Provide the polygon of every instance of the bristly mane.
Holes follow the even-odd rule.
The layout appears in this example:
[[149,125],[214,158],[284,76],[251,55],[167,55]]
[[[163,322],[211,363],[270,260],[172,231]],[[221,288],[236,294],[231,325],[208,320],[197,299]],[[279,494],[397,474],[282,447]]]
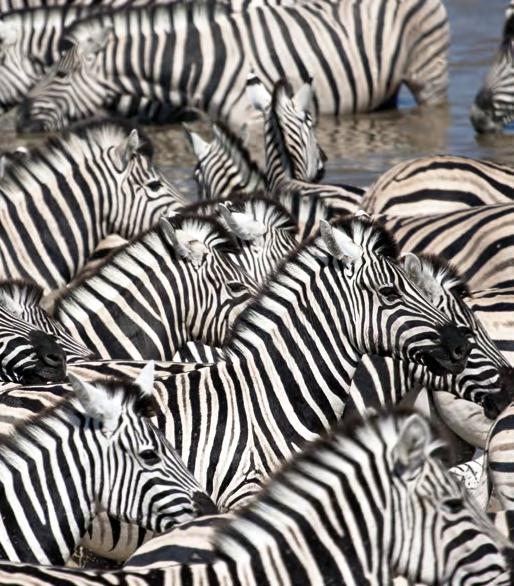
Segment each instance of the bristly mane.
[[[224,350],[230,353],[232,344],[237,343],[247,328],[254,324],[259,315],[259,311],[273,295],[276,290],[280,296],[280,289],[289,276],[294,277],[297,266],[303,262],[312,266],[323,262],[322,258],[315,252],[320,250],[316,243],[319,236],[319,232],[298,245],[268,276],[257,295],[252,300],[248,306],[237,316],[231,329]],[[349,215],[338,219],[333,225],[337,228],[343,230],[367,251],[388,258],[391,262],[397,263],[397,249],[395,241],[385,229],[365,217],[357,217]]]
[[194,203],[189,205],[183,209],[184,213],[193,214],[200,214],[205,213],[219,215],[217,207],[220,203],[230,203],[233,210],[252,214],[256,220],[260,221],[267,227],[279,230],[285,230],[289,231],[293,234],[297,234],[298,228],[295,220],[291,214],[281,203],[270,197],[263,190],[251,195],[241,192],[236,192],[226,198],[216,198]]
[[43,290],[40,286],[33,282],[13,279],[15,280],[6,280],[0,281],[0,305],[6,300],[9,305],[10,300],[22,308],[26,307],[39,306],[39,304],[43,295]]
[[[138,249],[142,255],[147,254],[147,249],[154,250],[156,246],[165,247],[174,259],[175,253],[164,236],[160,227],[156,226],[139,234],[136,238],[109,256],[109,261],[101,265],[83,277],[76,280],[73,287],[68,288],[57,301],[53,312],[55,316],[62,308],[63,304],[81,294],[83,285],[101,277],[111,271],[124,262],[133,263],[135,258],[139,258]],[[239,248],[236,241],[228,232],[214,217],[183,214],[179,214],[167,218],[175,229],[181,229],[190,234],[197,240],[205,244],[209,249],[229,253],[237,252]]]
[[445,289],[450,290],[460,298],[469,297],[471,294],[466,280],[461,276],[456,268],[442,256],[438,255],[421,253],[417,256],[423,264],[428,268],[433,275]]

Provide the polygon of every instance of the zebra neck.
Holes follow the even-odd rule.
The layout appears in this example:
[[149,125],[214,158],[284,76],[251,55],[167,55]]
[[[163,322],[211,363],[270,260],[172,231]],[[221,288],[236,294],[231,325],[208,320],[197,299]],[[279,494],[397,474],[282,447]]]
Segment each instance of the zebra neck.
[[0,448],[0,459],[1,505],[3,519],[0,525],[0,555],[7,559],[60,565],[65,563],[85,533],[95,512],[95,499],[104,483],[101,451],[102,440],[92,440],[93,435],[99,434],[87,426],[81,413],[63,404],[21,426]]

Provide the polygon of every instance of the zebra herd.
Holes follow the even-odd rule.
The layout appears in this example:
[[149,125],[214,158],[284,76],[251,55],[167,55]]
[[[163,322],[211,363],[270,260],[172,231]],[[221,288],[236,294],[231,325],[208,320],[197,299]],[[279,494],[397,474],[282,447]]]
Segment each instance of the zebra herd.
[[[0,110],[16,107],[17,130],[55,132],[40,144],[0,155],[0,584],[252,585],[309,584],[386,585],[398,578],[428,585],[508,585],[514,583],[514,445],[514,374],[513,169],[489,162],[442,155],[401,162],[366,187],[322,183],[327,158],[315,137],[315,116],[373,111],[394,105],[401,83],[409,87],[418,104],[432,107],[447,100],[449,23],[441,0],[302,0],[136,1],[0,0]],[[201,113],[213,119],[210,140],[188,125],[184,129],[195,158],[196,202],[180,192],[154,163],[152,142],[134,122],[190,121]],[[508,8],[502,46],[470,113],[476,131],[491,131],[510,121],[509,72],[514,4]],[[264,161],[246,146],[243,125],[262,127]],[[458,438],[469,460],[449,454],[447,437]]]

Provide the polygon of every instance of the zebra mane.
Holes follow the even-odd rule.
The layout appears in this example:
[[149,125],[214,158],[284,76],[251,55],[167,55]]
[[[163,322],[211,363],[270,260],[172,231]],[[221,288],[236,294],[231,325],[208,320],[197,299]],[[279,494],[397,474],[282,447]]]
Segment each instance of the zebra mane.
[[38,306],[43,296],[43,289],[38,285],[34,283],[20,280],[8,280],[4,281],[0,281],[0,305],[5,306],[9,310],[17,314],[23,309],[29,307]]
[[[233,347],[238,345],[239,341],[243,339],[245,332],[259,322],[261,318],[261,309],[265,308],[270,304],[275,308],[274,297],[283,295],[283,288],[291,278],[296,278],[301,266],[310,267],[314,270],[319,270],[320,259],[317,234],[299,244],[277,267],[275,271],[270,274],[258,293],[241,313],[236,317],[224,349],[228,356]],[[345,232],[368,253],[384,256],[396,264],[398,251],[395,242],[388,232],[381,226],[364,217],[357,217],[349,215],[337,219],[332,225]]]
[[[4,455],[18,445],[23,442],[24,438],[37,438],[38,428],[33,424],[45,419],[53,417],[57,410],[64,408],[74,408],[70,402],[75,396],[74,391],[65,387],[63,382],[58,384],[18,387],[17,390],[34,392],[49,393],[55,397],[56,401],[38,412],[28,417],[19,419],[10,427],[8,432],[0,433],[0,454]],[[131,379],[126,378],[121,375],[114,378],[99,378],[87,382],[91,384],[101,386],[111,398],[123,393],[121,404],[126,407],[131,407],[135,414],[144,417],[153,417],[157,411],[157,403],[154,396],[149,396]]]
[[[236,513],[234,517],[215,530],[212,540],[214,553],[233,557],[233,537],[238,534],[252,532],[245,529],[250,521],[261,516],[269,517],[269,505],[276,510],[281,501],[285,506],[285,512],[290,509],[288,499],[290,492],[282,490],[292,485],[301,490],[302,477],[306,476],[304,467],[311,467],[316,461],[330,457],[331,467],[337,474],[338,455],[354,455],[358,446],[366,446],[367,452],[379,455],[396,445],[402,427],[406,420],[416,412],[412,409],[400,407],[374,414],[364,419],[358,417],[338,423],[330,430],[302,448],[300,453],[285,463],[280,470],[273,474],[257,497]],[[444,445],[432,423],[427,420],[432,438],[425,451],[426,456],[430,456]],[[459,485],[448,474],[448,484],[460,493]],[[341,461],[341,474],[345,474],[344,461]],[[310,494],[310,486],[306,484],[306,493]]]
[[[46,175],[49,164],[59,169],[69,165],[68,159],[70,155],[75,160],[81,160],[81,155],[85,158],[90,158],[95,155],[91,150],[91,145],[95,145],[101,149],[106,150],[123,142],[128,136],[133,127],[126,123],[121,123],[117,121],[95,121],[79,125],[62,135],[48,138],[42,145],[30,150],[22,157],[17,158],[16,162],[7,166],[1,185],[2,195],[9,198],[20,194],[19,185],[30,185],[36,175],[42,179]],[[151,143],[144,134],[140,136],[142,145],[138,152],[150,158],[153,152]]]
[[[134,258],[147,258],[150,251],[158,250],[162,252],[167,251],[174,256],[174,252],[164,236],[160,227],[156,226],[140,234],[130,242],[113,252],[105,263],[104,262],[82,278],[76,279],[73,287],[67,288],[56,302],[53,314],[57,315],[64,305],[68,302],[87,293],[83,287],[95,279],[101,279],[103,275],[113,271],[118,271],[120,266],[134,264]],[[228,232],[214,217],[182,214],[178,214],[167,218],[173,227],[184,231],[194,239],[202,243],[211,250],[217,250],[228,253],[238,251],[239,249],[236,241]]]
[[249,214],[269,228],[279,230],[287,230],[294,234],[298,233],[298,227],[296,222],[292,215],[283,205],[274,199],[269,197],[265,192],[258,192],[251,196],[243,192],[236,192],[228,198],[219,198],[196,202],[184,208],[184,212],[189,214],[206,213],[210,215],[218,215],[217,207],[219,203],[231,204],[231,209],[237,211],[244,212]]
[[444,290],[451,291],[461,298],[470,297],[470,291],[467,282],[451,264],[440,255],[428,254],[423,253],[418,255],[424,269],[434,277],[439,283]]

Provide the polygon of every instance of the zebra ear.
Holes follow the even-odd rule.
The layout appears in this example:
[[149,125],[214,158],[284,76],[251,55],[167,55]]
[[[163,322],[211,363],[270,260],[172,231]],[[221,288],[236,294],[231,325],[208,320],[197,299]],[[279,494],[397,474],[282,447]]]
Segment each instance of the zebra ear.
[[266,226],[261,222],[254,219],[250,214],[240,212],[232,213],[225,204],[219,204],[217,207],[223,219],[231,232],[239,239],[247,241],[252,241],[263,236],[266,232]]
[[187,134],[194,153],[198,160],[201,160],[206,154],[210,148],[210,144],[205,141],[197,134],[193,132],[186,129]]
[[140,372],[135,380],[135,384],[137,384],[141,389],[143,395],[148,396],[152,396],[154,391],[154,376],[155,364],[153,360],[150,360]]
[[90,32],[86,38],[80,41],[79,48],[79,52],[85,57],[91,56],[96,54],[103,50],[113,35],[113,27],[104,27]]
[[440,289],[440,285],[432,274],[428,270],[424,270],[420,259],[413,253],[408,252],[404,254],[401,258],[403,265],[408,277],[414,284],[420,288],[423,293],[427,296],[429,300],[433,302],[437,300]]
[[310,110],[313,92],[312,89],[312,77],[310,80],[302,85],[294,97],[293,100],[297,109],[303,112],[310,112]]
[[266,111],[266,109],[270,107],[272,100],[272,96],[259,79],[252,71],[248,76],[246,84],[246,93],[250,102],[254,108],[262,112]]
[[69,372],[68,379],[76,395],[84,410],[85,414],[103,424],[103,431],[107,434],[112,433],[117,426],[122,410],[120,401],[116,401],[113,397],[108,395],[104,389],[95,385],[82,380]]
[[344,232],[333,227],[325,220],[320,220],[320,229],[321,237],[329,253],[337,259],[341,260],[346,264],[353,264],[362,257],[362,248],[357,244]]
[[194,266],[198,267],[209,249],[201,242],[191,238],[182,230],[175,230],[166,217],[160,217],[159,224],[167,241],[172,247],[176,255],[183,260],[192,262]]
[[416,413],[406,419],[401,428],[398,435],[398,440],[393,450],[394,468],[395,472],[399,475],[408,474],[412,479],[412,474],[421,468],[426,458],[428,449],[432,438],[429,426],[425,419]]
[[117,159],[116,163],[119,168],[125,169],[132,158],[138,151],[140,146],[140,141],[138,131],[134,128],[130,133],[126,140],[125,140],[120,144],[116,147],[115,152]]

